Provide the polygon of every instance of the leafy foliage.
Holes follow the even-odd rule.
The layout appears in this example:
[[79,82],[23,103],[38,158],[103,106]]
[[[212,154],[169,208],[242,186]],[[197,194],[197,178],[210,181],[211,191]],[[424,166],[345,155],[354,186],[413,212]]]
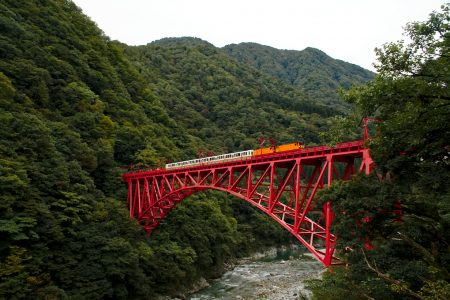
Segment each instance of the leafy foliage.
[[348,292],[359,291],[359,298],[406,299],[448,299],[450,295],[449,249],[450,201],[449,133],[450,95],[448,71],[450,67],[450,4],[445,4],[441,11],[432,13],[427,21],[408,24],[405,29],[410,42],[389,43],[377,50],[379,61],[377,78],[366,85],[354,88],[346,94],[346,100],[356,104],[362,116],[375,116],[384,121],[377,126],[380,134],[369,143],[372,155],[385,178],[382,182],[368,178],[356,178],[350,183],[339,184],[322,195],[322,200],[331,199],[337,210],[337,230],[343,247],[348,246],[349,252],[344,255],[350,265],[340,276],[327,276],[315,286],[319,299],[335,299],[331,292],[325,297],[319,296],[336,284]]
[[343,102],[338,95],[338,90],[343,89],[348,90],[353,84],[364,83],[374,78],[374,74],[358,66],[342,61],[333,59],[320,50],[309,47],[301,51],[289,50],[281,50],[253,43],[241,43],[224,46],[224,49],[229,55],[239,61],[247,64],[288,84],[297,88],[312,101],[336,108],[342,111],[347,111],[349,107],[347,103]]
[[202,149],[211,150],[217,153],[224,153],[259,147],[258,141],[260,137],[274,137],[280,144],[300,140],[310,144],[319,143],[318,133],[325,129],[324,118],[337,114],[336,110],[312,100],[296,89],[248,66],[239,63],[212,45],[199,39],[189,38],[170,38],[154,42],[145,46],[128,47],[126,53],[141,72],[172,118],[176,119],[179,125],[184,127],[189,134],[196,137],[197,151]]
[[264,73],[230,58],[224,51],[198,39],[165,39],[142,47],[131,47],[111,40],[69,0],[41,0],[19,1],[5,0],[0,3],[0,280],[0,298],[77,299],[147,299],[158,293],[178,294],[201,277],[213,277],[223,272],[225,262],[263,247],[292,242],[290,235],[274,222],[243,201],[238,201],[220,193],[207,193],[194,196],[180,204],[151,238],[147,239],[138,224],[130,219],[124,201],[126,192],[121,175],[132,162],[137,167],[160,167],[168,160],[174,161],[194,157],[202,150],[212,150],[216,153],[256,148],[260,136],[275,137],[280,143],[298,140],[313,144],[319,142],[319,133],[327,130],[325,118],[338,114],[337,110],[312,100],[309,95]]
[[[29,1],[25,3],[4,0],[0,5],[1,52],[0,57],[0,191],[1,196],[0,215],[0,297],[9,299],[28,298],[32,295],[42,298],[113,298],[144,297],[149,293],[148,276],[141,267],[141,261],[152,256],[152,249],[146,242],[141,230],[128,217],[123,204],[105,196],[123,197],[119,166],[134,159],[135,152],[117,147],[118,133],[128,129],[152,136],[164,135],[171,136],[160,143],[167,149],[175,149],[166,155],[178,155],[170,138],[189,139],[188,135],[168,129],[175,124],[156,101],[149,101],[150,96],[137,72],[121,53],[120,46],[109,41],[93,23],[70,1]],[[158,110],[158,119],[146,113],[141,103],[152,103]],[[138,147],[145,148],[147,143],[143,140]]]
[[143,299],[158,293],[177,293],[201,277],[217,276],[223,270],[224,262],[262,247],[291,241],[287,233],[247,204],[216,193],[198,195],[181,204],[151,239],[146,239],[142,229],[129,217],[123,200],[126,192],[120,175],[130,163],[139,163],[147,167],[161,166],[166,161],[194,157],[200,148],[221,151],[253,148],[260,136],[285,132],[277,138],[280,142],[301,139],[313,143],[318,141],[318,132],[323,130],[324,117],[335,114],[334,110],[310,101],[294,89],[231,59],[220,50],[197,40],[169,40],[138,48],[111,41],[69,0],[37,0],[21,2],[7,0],[0,2],[0,298],[77,299]]

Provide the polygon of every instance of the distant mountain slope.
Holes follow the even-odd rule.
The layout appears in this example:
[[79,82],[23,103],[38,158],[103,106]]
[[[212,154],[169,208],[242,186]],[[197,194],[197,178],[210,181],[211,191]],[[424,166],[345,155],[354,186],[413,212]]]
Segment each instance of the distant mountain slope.
[[318,143],[318,131],[325,129],[325,118],[338,112],[333,109],[309,99],[295,88],[246,64],[238,62],[211,44],[196,38],[168,38],[142,46],[127,48],[126,54],[144,76],[173,119],[187,129],[188,133],[202,139],[213,150],[220,153],[257,147],[259,137],[266,136],[274,137],[278,142],[286,142],[298,139],[310,143]]
[[307,48],[303,51],[287,50],[281,50],[266,46],[254,43],[229,44],[222,49],[232,57],[239,61],[250,65],[265,73],[275,77],[290,85],[297,87],[308,96],[326,104],[338,107],[342,107],[342,102],[339,98],[337,91],[340,88],[348,89],[353,84],[366,82],[374,78],[375,74],[356,65],[332,58],[320,50],[312,48]]

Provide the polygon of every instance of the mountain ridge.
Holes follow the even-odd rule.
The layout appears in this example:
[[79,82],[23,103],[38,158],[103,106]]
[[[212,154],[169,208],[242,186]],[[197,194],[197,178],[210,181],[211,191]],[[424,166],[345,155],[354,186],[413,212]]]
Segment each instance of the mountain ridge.
[[[318,134],[320,128],[325,126],[324,118],[340,113],[333,108],[308,98],[296,88],[283,82],[278,79],[251,66],[237,61],[228,55],[221,49],[199,39],[185,38],[169,38],[150,43],[144,46],[127,46],[125,54],[139,69],[163,104],[171,117],[177,119],[189,132],[208,144],[216,146],[214,151],[227,152],[256,148],[258,137],[270,135],[281,142],[287,142],[293,139],[302,139],[309,143],[319,143]],[[221,145],[225,140],[227,145]]]
[[333,58],[323,51],[313,47],[307,47],[303,50],[281,49],[252,42],[232,43],[222,47],[217,47],[205,40],[195,37],[169,37],[150,42],[145,46],[158,46],[177,45],[181,47],[203,47],[217,51],[222,51],[235,60],[258,70],[295,88],[306,97],[314,100],[321,104],[331,107],[345,113],[351,107],[340,99],[339,93],[340,89],[348,90],[353,84],[362,84],[374,78],[376,74],[356,64],[339,59]]
[[255,43],[241,43],[237,44],[231,44],[221,48],[227,53],[238,61],[245,63],[274,77],[279,79],[288,84],[298,88],[309,96],[318,100],[327,105],[335,106],[344,112],[349,107],[341,101],[338,94],[339,88],[348,89],[354,84],[362,84],[374,78],[375,74],[372,72],[354,64],[330,57],[326,53],[319,49],[308,47],[301,51],[295,50],[282,50],[269,46],[262,45]]

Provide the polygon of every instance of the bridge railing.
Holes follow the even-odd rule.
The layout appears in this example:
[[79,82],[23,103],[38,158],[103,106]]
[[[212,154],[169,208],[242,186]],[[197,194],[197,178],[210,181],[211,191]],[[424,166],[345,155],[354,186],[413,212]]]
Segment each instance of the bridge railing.
[[146,175],[144,174],[152,175],[164,173],[171,171],[177,172],[213,166],[234,165],[238,163],[243,163],[249,161],[265,160],[282,157],[283,156],[304,155],[305,157],[319,155],[324,155],[330,152],[336,153],[337,152],[344,151],[350,148],[354,148],[363,149],[363,141],[357,140],[337,144],[335,147],[325,146],[314,146],[303,148],[305,149],[291,151],[275,153],[265,155],[240,157],[232,160],[214,161],[199,161],[199,163],[195,165],[183,166],[176,168],[164,169],[166,168],[158,169],[136,170],[130,170],[124,174],[124,178],[138,173],[141,175]]

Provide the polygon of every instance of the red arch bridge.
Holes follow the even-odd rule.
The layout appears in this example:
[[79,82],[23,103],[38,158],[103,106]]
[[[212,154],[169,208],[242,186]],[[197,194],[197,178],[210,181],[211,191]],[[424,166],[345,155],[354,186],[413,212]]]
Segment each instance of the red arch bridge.
[[227,192],[246,201],[264,212],[279,223],[299,240],[317,259],[327,266],[341,263],[334,253],[337,238],[331,231],[331,224],[334,217],[329,201],[321,207],[317,207],[315,197],[317,191],[331,185],[334,180],[347,180],[357,173],[369,174],[374,166],[367,149],[363,147],[363,141],[354,141],[339,144],[334,147],[323,146],[306,148],[292,151],[252,157],[233,161],[199,165],[174,169],[154,170],[124,173],[124,179],[128,187],[127,202],[131,216],[139,221],[148,233],[152,232],[175,206],[191,194],[205,190],[218,190]]

